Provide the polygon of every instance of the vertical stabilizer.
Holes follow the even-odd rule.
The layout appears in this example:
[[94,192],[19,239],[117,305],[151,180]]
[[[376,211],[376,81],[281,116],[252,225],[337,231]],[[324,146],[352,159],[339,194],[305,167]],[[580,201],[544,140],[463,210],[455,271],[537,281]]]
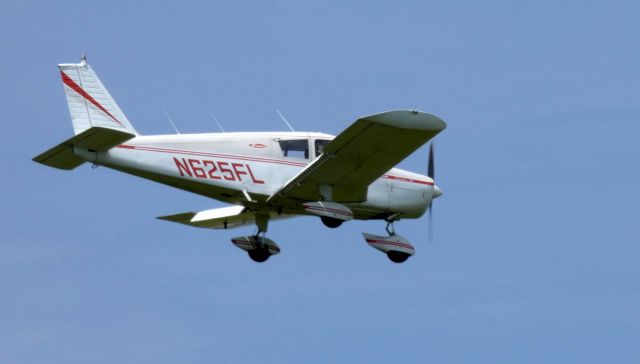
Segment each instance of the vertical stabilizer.
[[101,127],[125,131],[133,134],[137,134],[135,130],[88,63],[84,57],[81,62],[77,64],[58,64],[60,70],[74,129],[76,135],[92,127]]

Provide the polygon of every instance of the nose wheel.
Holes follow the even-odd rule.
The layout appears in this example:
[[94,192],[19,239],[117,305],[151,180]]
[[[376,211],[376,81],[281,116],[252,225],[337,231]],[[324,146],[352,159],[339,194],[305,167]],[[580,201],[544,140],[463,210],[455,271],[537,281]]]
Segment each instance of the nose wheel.
[[403,263],[411,256],[415,254],[415,249],[407,240],[400,235],[395,233],[393,222],[397,220],[398,214],[390,216],[386,220],[387,224],[385,228],[386,232],[390,235],[386,236],[382,236],[365,233],[362,234],[367,244],[385,254],[393,263]]

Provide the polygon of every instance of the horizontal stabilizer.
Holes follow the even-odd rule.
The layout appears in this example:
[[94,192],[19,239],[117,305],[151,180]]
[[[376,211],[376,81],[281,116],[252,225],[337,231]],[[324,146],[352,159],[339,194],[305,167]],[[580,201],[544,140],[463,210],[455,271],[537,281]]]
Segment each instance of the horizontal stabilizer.
[[105,151],[126,141],[132,139],[136,135],[123,131],[101,127],[92,127],[37,156],[33,160],[39,163],[56,168],[70,170],[75,168],[86,161],[78,156],[74,153],[74,148],[80,148],[99,152]]

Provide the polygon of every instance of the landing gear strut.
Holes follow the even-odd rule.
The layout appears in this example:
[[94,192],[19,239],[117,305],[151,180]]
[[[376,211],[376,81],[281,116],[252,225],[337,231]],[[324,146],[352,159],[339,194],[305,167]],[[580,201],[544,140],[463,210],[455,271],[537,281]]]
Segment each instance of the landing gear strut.
[[393,226],[394,220],[390,219],[391,220],[387,220],[387,224],[385,228],[385,229],[390,236],[394,236],[395,235],[394,224]]

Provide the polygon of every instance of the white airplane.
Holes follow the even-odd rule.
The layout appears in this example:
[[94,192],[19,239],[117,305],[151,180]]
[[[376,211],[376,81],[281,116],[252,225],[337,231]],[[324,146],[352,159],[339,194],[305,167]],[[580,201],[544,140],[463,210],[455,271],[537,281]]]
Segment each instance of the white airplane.
[[337,136],[314,132],[247,132],[161,135],[145,136],[138,134],[85,59],[78,64],[59,64],[60,70],[73,125],[75,136],[35,157],[34,161],[60,169],[71,170],[86,162],[120,171],[228,203],[232,206],[196,212],[181,213],[158,218],[201,228],[223,229],[256,224],[255,234],[231,239],[234,245],[246,251],[253,261],[262,262],[281,251],[279,246],[266,236],[269,221],[301,215],[318,216],[327,227],[336,228],[347,220],[385,220],[387,235],[362,234],[368,244],[386,254],[391,261],[401,263],[416,252],[414,247],[403,237],[395,233],[393,225],[397,220],[420,218],[431,206],[432,200],[443,193],[434,183],[433,149],[430,150],[427,176],[398,169],[393,167],[445,128],[445,122],[436,116],[418,111],[396,110],[362,117]]

